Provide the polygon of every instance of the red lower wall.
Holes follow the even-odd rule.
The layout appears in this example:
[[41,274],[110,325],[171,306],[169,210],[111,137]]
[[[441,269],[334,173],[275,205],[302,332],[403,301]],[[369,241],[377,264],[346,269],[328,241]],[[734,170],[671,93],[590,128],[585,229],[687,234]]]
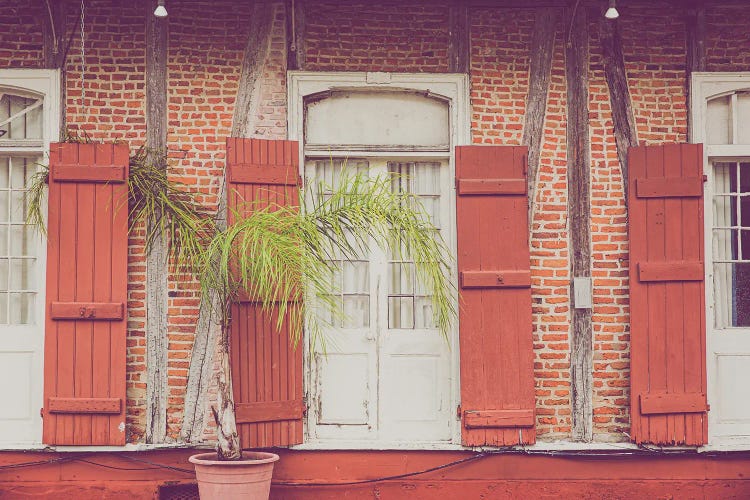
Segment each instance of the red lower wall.
[[[421,499],[528,498],[599,498],[614,499],[669,498],[750,499],[750,453],[718,454],[633,454],[628,450],[615,454],[559,454],[553,455],[509,453],[490,455],[424,474],[355,485],[324,486],[311,484],[364,481],[421,471],[471,457],[471,452],[333,451],[299,451],[277,450],[282,457],[274,472],[274,484],[271,497],[275,499],[384,499],[417,498]],[[166,485],[195,483],[187,459],[194,449],[124,453],[74,453],[0,452],[0,498],[74,498],[78,500],[90,498],[122,499],[159,498],[159,488]]]

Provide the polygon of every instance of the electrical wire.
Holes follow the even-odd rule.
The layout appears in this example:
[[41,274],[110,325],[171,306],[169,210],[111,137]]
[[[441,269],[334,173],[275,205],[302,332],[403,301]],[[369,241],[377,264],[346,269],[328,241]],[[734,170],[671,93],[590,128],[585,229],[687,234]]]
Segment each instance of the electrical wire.
[[278,481],[272,481],[272,485],[279,486],[300,486],[304,487],[329,486],[346,486],[366,484],[399,479],[420,475],[456,466],[465,463],[480,459],[490,455],[492,453],[481,452],[475,455],[423,470],[377,478],[354,481],[342,482],[306,482],[302,483]]

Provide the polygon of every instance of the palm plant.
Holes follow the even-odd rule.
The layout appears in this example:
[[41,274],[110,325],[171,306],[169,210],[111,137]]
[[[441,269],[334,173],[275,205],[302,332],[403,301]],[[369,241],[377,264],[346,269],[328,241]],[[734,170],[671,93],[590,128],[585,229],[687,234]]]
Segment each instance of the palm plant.
[[[313,343],[325,343],[324,328],[332,326],[327,318],[339,318],[342,314],[340,305],[334,298],[330,276],[335,266],[333,256],[343,256],[344,260],[357,260],[367,256],[371,245],[375,244],[397,256],[412,259],[416,263],[417,276],[431,293],[435,324],[445,336],[456,314],[449,277],[449,255],[445,244],[415,195],[405,192],[393,192],[390,178],[369,178],[362,174],[349,175],[345,170],[336,186],[316,185],[299,195],[309,201],[303,209],[277,205],[248,207],[236,213],[235,222],[214,236],[203,254],[199,275],[206,294],[210,289],[219,295],[221,334],[219,345],[220,365],[217,406],[212,408],[217,427],[218,444],[217,451],[219,460],[239,460],[242,456],[236,428],[229,357],[230,304],[242,291],[257,299],[267,314],[277,308],[275,315],[280,328],[286,317],[289,321],[290,341],[297,345],[305,328]],[[249,216],[241,217],[239,212],[250,212]],[[301,302],[301,307],[289,306]]]

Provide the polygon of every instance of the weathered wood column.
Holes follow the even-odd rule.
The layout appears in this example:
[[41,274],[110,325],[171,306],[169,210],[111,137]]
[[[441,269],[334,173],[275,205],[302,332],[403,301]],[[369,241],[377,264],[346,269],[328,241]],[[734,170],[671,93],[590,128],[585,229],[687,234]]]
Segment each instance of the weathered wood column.
[[[585,8],[581,6],[569,16],[570,29],[565,52],[565,68],[567,84],[567,150],[568,202],[571,266],[572,280],[591,277],[590,198],[590,151],[588,105],[588,85],[589,51],[588,22]],[[571,314],[571,374],[572,438],[577,441],[590,441],[592,437],[593,418],[592,399],[593,342],[591,309],[574,308]],[[574,291],[571,285],[571,299]]]
[[[167,393],[168,389],[167,370],[168,335],[168,243],[165,235],[159,233],[154,239],[151,249],[146,258],[146,341],[147,389],[146,400],[147,408],[145,438],[147,443],[163,443],[166,437]],[[166,170],[167,136],[167,84],[168,18],[159,18],[153,14],[157,1],[148,1],[146,11],[146,62],[145,71],[146,93],[146,143],[150,161],[162,169]],[[157,221],[146,221],[150,225],[157,224]]]
[[470,66],[470,28],[468,6],[462,2],[458,1],[453,4],[449,7],[449,34],[448,57],[449,72],[454,73],[468,73]]
[[55,2],[53,1],[46,4],[48,8],[44,17],[43,26],[43,67],[50,69],[60,69],[60,81],[60,126],[61,130],[66,130],[66,121],[65,104],[66,100],[65,69],[65,56],[66,12],[65,3],[61,1]]
[[529,228],[533,220],[535,192],[547,105],[547,100],[556,32],[556,26],[560,13],[557,9],[539,9],[536,11],[530,51],[529,89],[526,104],[523,144],[528,146],[528,177],[529,215]]
[[[202,295],[186,389],[184,418],[180,438],[187,443],[200,438],[203,430],[208,388],[213,374],[213,356],[217,338],[221,326],[215,313],[219,309],[218,298],[215,294]],[[262,0],[258,0],[253,4],[247,44],[244,52],[231,132],[231,137],[250,137],[254,132],[255,120],[261,90],[260,85],[263,68],[269,52],[274,11],[276,5]],[[226,218],[227,196],[225,179],[221,178],[220,194],[215,221],[219,229],[226,227]]]
[[602,17],[600,24],[600,38],[602,47],[604,71],[609,91],[613,123],[613,129],[623,181],[624,196],[627,204],[628,174],[628,149],[638,145],[637,135],[626,73],[620,33],[617,20],[610,20]]

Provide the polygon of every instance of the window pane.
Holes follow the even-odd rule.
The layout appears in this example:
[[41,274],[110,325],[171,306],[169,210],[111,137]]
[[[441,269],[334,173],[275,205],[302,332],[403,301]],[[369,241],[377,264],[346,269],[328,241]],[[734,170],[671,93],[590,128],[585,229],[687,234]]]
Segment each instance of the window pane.
[[401,328],[406,329],[414,329],[413,308],[413,297],[389,297],[389,329],[397,329]]
[[736,112],[738,117],[737,124],[738,131],[737,135],[736,144],[750,144],[750,92],[737,92],[737,108]]
[[714,283],[715,319],[716,327],[720,328],[731,327],[750,327],[750,263],[719,263],[714,265]]
[[11,166],[11,158],[8,157],[4,158],[0,158],[0,189],[7,189],[9,186],[9,174]]
[[707,104],[707,133],[706,135],[708,144],[729,144],[731,123],[730,116],[730,95],[709,100]]
[[[11,234],[11,240],[10,253],[14,256],[34,256],[33,247],[33,229],[31,226],[23,225],[12,225],[10,230]],[[0,253],[4,254],[7,248],[7,245],[3,245],[3,233],[5,233],[7,239],[7,230],[8,226],[0,226]]]
[[714,165],[714,192],[718,194],[721,193],[736,193],[736,186],[737,164],[734,162],[716,162]]
[[737,249],[737,230],[721,229],[713,229],[713,257],[714,261],[724,261],[737,259],[738,252]]
[[343,279],[342,292],[345,294],[367,294],[369,291],[369,263],[359,261],[355,262],[345,261],[343,264]]
[[28,324],[32,323],[32,315],[34,294],[28,293],[10,293],[10,324]]
[[369,296],[363,295],[345,295],[343,298],[344,316],[345,315],[343,327],[346,328],[360,328],[369,326],[369,318],[370,314],[369,307]]
[[415,328],[434,328],[432,301],[430,297],[421,296],[415,298]]
[[39,99],[23,97],[5,92],[0,99],[0,122],[5,122],[9,117],[16,116],[9,123],[0,126],[0,140],[39,139],[42,137],[41,103]]
[[414,294],[414,264],[410,263],[390,263],[390,281],[389,293],[393,295]]
[[8,294],[0,291],[0,324],[8,324]]
[[9,288],[16,291],[27,290],[31,288],[34,281],[34,259],[11,259],[10,278]]

